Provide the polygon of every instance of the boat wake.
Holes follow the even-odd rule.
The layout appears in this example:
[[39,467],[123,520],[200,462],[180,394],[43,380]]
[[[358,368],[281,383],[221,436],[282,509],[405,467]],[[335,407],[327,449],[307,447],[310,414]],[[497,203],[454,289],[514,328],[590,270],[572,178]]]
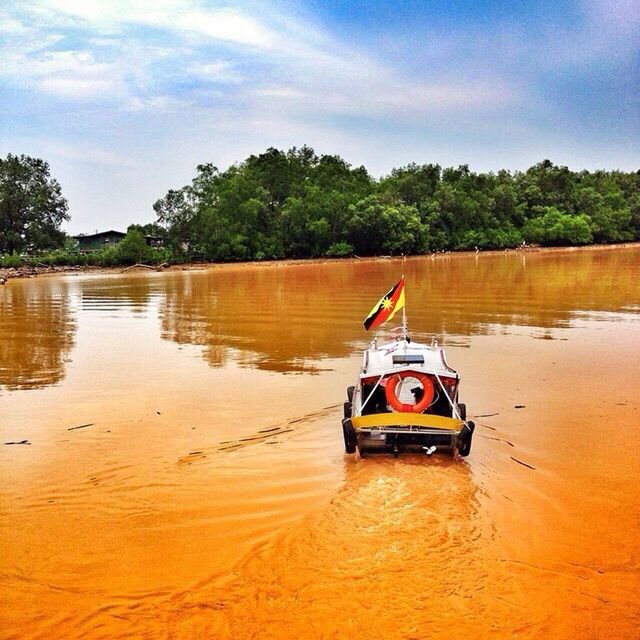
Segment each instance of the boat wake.
[[289,419],[274,425],[263,428],[248,436],[232,440],[219,441],[216,445],[192,451],[178,459],[178,464],[189,464],[204,459],[209,455],[237,451],[246,447],[259,444],[274,445],[278,444],[285,435],[294,432],[303,426],[335,413],[341,405],[335,404],[324,407],[320,410]]

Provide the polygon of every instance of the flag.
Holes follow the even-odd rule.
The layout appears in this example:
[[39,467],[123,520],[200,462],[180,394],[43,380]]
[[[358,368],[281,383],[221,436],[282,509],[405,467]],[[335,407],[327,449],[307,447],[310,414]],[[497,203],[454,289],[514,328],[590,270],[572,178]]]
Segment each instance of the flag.
[[397,311],[405,306],[404,279],[404,275],[400,281],[379,300],[365,319],[364,324],[365,329],[367,330],[380,325],[386,321],[392,319]]

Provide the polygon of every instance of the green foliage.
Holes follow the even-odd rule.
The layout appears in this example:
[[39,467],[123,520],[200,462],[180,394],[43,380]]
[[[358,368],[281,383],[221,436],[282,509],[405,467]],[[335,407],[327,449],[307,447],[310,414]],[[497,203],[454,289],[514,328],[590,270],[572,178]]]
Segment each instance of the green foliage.
[[[133,230],[133,234],[126,237],[116,247],[107,247],[99,251],[84,253],[62,249],[30,255],[23,258],[16,254],[0,256],[0,268],[19,267],[23,265],[40,266],[67,266],[74,267],[87,266],[114,267],[135,264],[139,262],[146,264],[158,264],[173,261],[169,251],[148,247],[138,230]],[[141,237],[144,247],[140,242]]]
[[593,241],[592,229],[592,221],[586,214],[574,215],[565,214],[554,207],[545,207],[543,215],[529,220],[523,228],[523,233],[527,242],[545,245],[575,245],[588,244]]
[[144,235],[157,236],[163,239],[167,239],[167,233],[166,229],[159,224],[155,222],[142,225],[138,224],[130,224],[127,229],[127,231],[134,230],[138,230]]
[[[545,245],[587,244],[593,242],[622,242],[640,238],[640,172],[575,172],[545,160],[522,172],[475,173],[466,165],[444,168],[436,164],[408,164],[375,181],[364,167],[353,167],[336,155],[318,155],[307,146],[286,151],[271,148],[223,171],[210,164],[200,164],[190,185],[171,190],[154,204],[157,222],[130,226],[126,237],[116,246],[85,255],[75,252],[58,227],[68,218],[66,202],[45,161],[22,156],[0,159],[0,265],[21,263],[20,253],[34,254],[27,262],[56,265],[97,265],[106,266],[198,260],[228,261],[277,259],[291,257],[412,254],[451,249],[455,250],[498,249],[520,246],[523,242]],[[160,250],[147,246],[144,235],[160,236],[168,248]]]
[[222,172],[212,165],[199,165],[192,184],[170,192],[154,206],[176,260],[200,255],[210,260],[242,260],[290,257],[404,254],[443,250],[499,249],[519,246],[525,242],[548,245],[583,244],[594,242],[620,242],[640,237],[640,173],[574,172],[545,160],[524,172],[473,173],[467,165],[444,169],[437,165],[408,165],[375,182],[363,167],[353,168],[338,156],[319,156],[307,146],[285,152],[272,148]]
[[19,255],[14,253],[12,254],[0,255],[0,268],[17,268],[21,266],[23,262],[22,259]]
[[131,227],[124,238],[115,246],[115,257],[121,264],[130,265],[138,263],[145,263],[153,258],[153,249],[148,246],[141,231]]
[[335,243],[328,248],[325,255],[328,257],[348,257],[354,255],[354,250],[353,246],[348,243],[344,241],[339,242]]
[[5,159],[0,158],[0,253],[16,253],[53,248],[63,246],[65,237],[59,227],[63,221],[68,220],[67,202],[62,195],[60,186],[50,175],[48,162],[24,155],[16,156],[9,154]]

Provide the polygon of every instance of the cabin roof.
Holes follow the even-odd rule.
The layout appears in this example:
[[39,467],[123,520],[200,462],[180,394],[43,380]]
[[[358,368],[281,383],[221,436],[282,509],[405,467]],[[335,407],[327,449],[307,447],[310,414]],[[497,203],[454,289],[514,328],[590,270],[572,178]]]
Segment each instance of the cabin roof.
[[[444,349],[436,345],[432,346],[399,340],[372,347],[365,352],[361,377],[378,376],[396,371],[410,370],[436,373],[440,376],[449,377],[457,376],[456,371],[449,366],[445,359]],[[421,355],[424,359],[424,363],[394,363],[393,356],[400,355]]]
[[90,234],[80,234],[73,236],[75,239],[79,240],[83,239],[88,240],[100,238],[102,237],[115,235],[124,238],[127,234],[121,231],[111,230]]

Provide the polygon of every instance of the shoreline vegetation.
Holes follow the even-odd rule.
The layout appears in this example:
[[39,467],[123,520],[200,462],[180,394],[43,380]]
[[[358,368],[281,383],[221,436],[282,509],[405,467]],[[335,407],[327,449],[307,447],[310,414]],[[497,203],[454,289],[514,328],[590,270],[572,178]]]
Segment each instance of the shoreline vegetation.
[[640,247],[640,241],[612,244],[596,244],[577,246],[544,247],[529,245],[498,250],[494,249],[466,251],[443,251],[426,254],[369,256],[352,256],[344,258],[317,257],[313,258],[281,259],[258,261],[254,260],[231,262],[190,262],[175,264],[164,263],[158,265],[136,264],[127,267],[86,265],[67,265],[63,266],[29,265],[18,267],[0,268],[0,286],[12,279],[32,278],[43,276],[96,274],[107,274],[118,275],[130,272],[200,271],[224,268],[265,267],[275,267],[330,263],[351,260],[355,261],[410,260],[426,258],[435,259],[467,258],[481,254],[485,256],[519,253],[525,254],[538,253],[559,253],[586,250],[593,251]]
[[[472,172],[467,165],[444,168],[437,164],[408,164],[377,180],[364,166],[354,167],[337,155],[317,155],[313,149],[305,146],[284,151],[272,148],[221,171],[211,163],[198,165],[192,183],[169,191],[153,205],[157,221],[143,225],[130,224],[126,236],[115,245],[89,252],[79,253],[76,241],[59,229],[69,218],[67,202],[44,160],[10,154],[0,161],[0,268],[12,274],[64,268],[126,267],[138,264],[157,265],[412,255],[428,255],[453,252],[622,243],[640,240],[640,171],[574,171],[545,160],[524,171]],[[147,245],[146,238],[154,238],[161,247]]]

